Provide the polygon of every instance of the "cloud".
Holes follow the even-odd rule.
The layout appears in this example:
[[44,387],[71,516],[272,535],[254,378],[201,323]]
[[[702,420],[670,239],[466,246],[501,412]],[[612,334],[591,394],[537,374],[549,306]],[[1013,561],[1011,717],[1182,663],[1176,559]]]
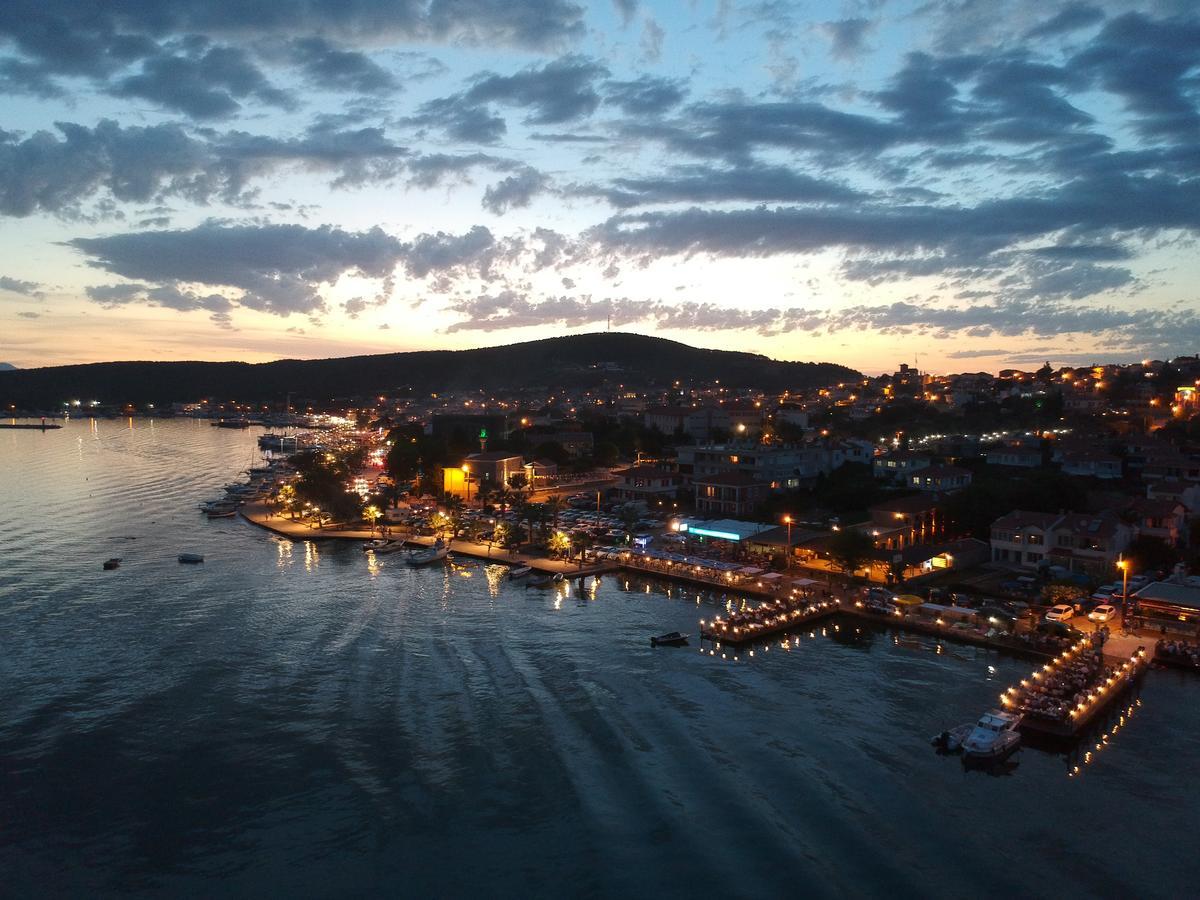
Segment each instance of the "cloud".
[[825,22],[819,27],[831,41],[831,51],[835,57],[846,59],[858,56],[864,49],[865,36],[873,29],[873,22],[864,18],[848,18],[840,20]]
[[18,279],[7,276],[0,276],[0,290],[18,294],[41,300],[45,296],[40,283]]
[[291,45],[292,59],[300,66],[311,85],[317,89],[365,94],[389,94],[399,90],[400,86],[392,74],[362,52],[340,48],[322,37],[308,37],[294,40]]
[[651,76],[643,76],[637,79],[629,81],[608,81],[604,87],[604,96],[605,102],[618,106],[627,114],[637,116],[664,112],[679,104],[686,96],[687,88],[685,80],[662,78]]
[[576,191],[583,194],[594,193],[602,196],[615,206],[622,208],[669,203],[715,203],[731,201],[779,201],[812,203],[845,202],[862,198],[862,194],[841,184],[816,178],[785,167],[760,164],[751,164],[730,168],[703,166],[681,166],[668,171],[658,178],[615,178],[610,188],[584,188]]
[[177,124],[123,127],[113,120],[102,120],[93,128],[63,121],[55,124],[59,134],[41,130],[23,139],[0,140],[0,214],[19,217],[42,211],[69,217],[81,215],[83,202],[107,196],[121,202],[145,202],[175,195],[203,204],[217,198],[236,203],[249,182],[288,165],[335,172],[334,186],[348,186],[395,177],[410,151],[388,139],[377,127],[343,131],[316,127],[295,138],[275,138],[238,131],[191,133]]
[[554,125],[578,119],[591,114],[601,102],[594,82],[608,74],[607,67],[584,56],[570,55],[550,62],[541,67],[532,66],[509,76],[487,73],[476,76],[473,85],[461,96],[465,103],[475,105],[495,103],[529,109],[526,123],[539,125]]
[[644,62],[655,64],[661,61],[663,46],[666,34],[661,25],[652,16],[647,16],[644,21],[640,42],[641,57]]
[[450,139],[469,143],[490,144],[498,142],[506,133],[507,127],[504,119],[492,113],[485,107],[468,100],[459,95],[429,100],[418,109],[418,113],[403,120],[406,124],[441,128]]
[[1200,137],[1200,116],[1196,103],[1196,70],[1200,63],[1200,19],[1153,20],[1141,13],[1130,13],[1108,21],[1097,37],[1072,60],[1071,65],[1094,76],[1105,90],[1122,98],[1136,118],[1135,123],[1142,134],[1150,138],[1195,141]]
[[409,272],[413,277],[422,278],[432,273],[475,267],[483,276],[487,272],[495,256],[496,242],[490,231],[482,226],[475,226],[462,235],[453,235],[442,232],[421,235],[404,248],[401,255]]
[[546,190],[550,180],[544,174],[530,167],[525,167],[520,171],[487,188],[482,200],[483,207],[497,215],[501,215],[513,208],[521,208],[529,206],[534,196]]
[[237,305],[282,316],[322,312],[326,308],[318,288],[335,282],[346,272],[379,279],[389,277],[405,251],[401,243],[378,228],[355,233],[327,226],[311,229],[296,225],[232,226],[210,223],[185,231],[136,232],[97,238],[77,238],[67,243],[91,257],[89,265],[128,279],[156,283],[162,295],[152,293],[123,296],[118,288],[88,293],[97,302],[126,302],[143,295],[158,305],[179,309],[194,308],[195,295],[179,287],[197,284],[234,290]]
[[1012,351],[1007,349],[986,348],[988,349],[979,349],[952,351],[945,354],[949,359],[969,359],[1011,355]]
[[1099,8],[1082,3],[1070,3],[1048,19],[1027,31],[1025,35],[1027,40],[1061,35],[1094,25],[1103,20],[1106,15]]
[[511,46],[546,51],[574,41],[584,34],[584,7],[569,0],[436,0],[432,2],[346,3],[341,0],[277,0],[264,4],[247,4],[230,0],[172,0],[98,4],[82,15],[75,0],[7,0],[0,18],[0,30],[28,60],[50,74],[103,77],[159,52],[158,41],[185,36],[209,35],[250,44],[283,36],[390,45],[415,41],[442,41],[484,46]]
[[227,117],[242,109],[238,101],[252,97],[261,102],[286,109],[294,108],[296,102],[289,94],[273,86],[242,49],[224,46],[210,46],[200,51],[166,52],[144,58],[139,73],[121,78],[110,89],[115,96],[145,99],[200,120]]

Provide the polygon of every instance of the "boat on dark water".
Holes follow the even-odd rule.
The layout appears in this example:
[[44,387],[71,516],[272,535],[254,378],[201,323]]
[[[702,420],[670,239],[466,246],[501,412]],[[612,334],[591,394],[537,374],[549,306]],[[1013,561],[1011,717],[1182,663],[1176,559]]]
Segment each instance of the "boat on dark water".
[[121,558],[110,558],[102,564],[104,570],[109,571],[117,569],[121,563]]
[[678,632],[672,632],[658,636],[651,636],[650,643],[652,647],[665,646],[684,646],[688,644],[688,635]]

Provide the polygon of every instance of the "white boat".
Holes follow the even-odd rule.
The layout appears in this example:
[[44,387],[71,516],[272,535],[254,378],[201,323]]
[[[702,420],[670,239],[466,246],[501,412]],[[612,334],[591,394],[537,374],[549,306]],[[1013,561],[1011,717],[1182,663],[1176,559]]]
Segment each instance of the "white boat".
[[529,575],[533,571],[531,567],[526,565],[527,566],[518,566],[511,569],[508,574],[508,578],[511,580],[519,580]]
[[964,755],[969,759],[989,761],[1002,759],[1015,750],[1020,744],[1019,726],[1022,718],[1018,715],[998,710],[991,710],[982,716],[962,744]]
[[445,560],[449,552],[449,547],[440,541],[429,547],[413,551],[405,560],[406,564],[413,567],[423,566]]
[[394,542],[386,539],[374,539],[363,542],[362,549],[364,552],[371,551],[382,551]]
[[409,549],[404,540],[386,540],[383,545],[374,549],[376,555],[395,553],[399,551]]

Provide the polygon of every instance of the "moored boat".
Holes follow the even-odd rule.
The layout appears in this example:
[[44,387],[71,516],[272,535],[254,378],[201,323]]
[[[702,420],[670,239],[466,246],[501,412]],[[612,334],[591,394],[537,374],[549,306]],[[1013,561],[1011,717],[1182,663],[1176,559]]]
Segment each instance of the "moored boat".
[[548,587],[555,584],[561,583],[564,579],[563,573],[557,573],[553,574],[548,574],[532,579],[526,583],[526,588],[532,587],[537,588]]
[[532,573],[533,570],[530,566],[524,565],[511,568],[508,574],[508,578],[511,580],[518,580],[528,576]]
[[658,636],[652,636],[650,640],[651,647],[664,646],[683,646],[688,644],[688,635],[678,632],[672,632]]
[[966,759],[984,762],[999,760],[1004,758],[1017,749],[1020,743],[1020,735],[1019,728],[1022,716],[998,710],[991,710],[982,716],[961,744]]
[[449,552],[449,547],[440,540],[430,547],[414,550],[405,560],[407,565],[414,567],[424,566],[445,560]]

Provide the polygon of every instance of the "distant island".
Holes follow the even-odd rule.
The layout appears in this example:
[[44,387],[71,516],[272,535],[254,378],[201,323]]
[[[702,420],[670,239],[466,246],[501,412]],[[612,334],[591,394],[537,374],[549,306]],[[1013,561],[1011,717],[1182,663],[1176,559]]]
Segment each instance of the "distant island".
[[633,385],[670,384],[675,380],[719,382],[732,388],[751,387],[767,390],[796,390],[862,378],[856,370],[832,363],[778,361],[753,353],[701,349],[661,338],[626,333],[595,333],[462,351],[419,351],[318,360],[284,360],[255,364],[240,362],[116,362],[11,370],[0,373],[0,406],[22,409],[47,408],[74,396],[107,403],[166,403],[206,397],[262,399],[293,397],[322,400],[406,389],[417,393],[472,390],[519,390],[539,387],[584,388],[619,382]]
[[13,371],[17,370],[17,367],[9,363],[5,362],[0,362],[0,371]]

